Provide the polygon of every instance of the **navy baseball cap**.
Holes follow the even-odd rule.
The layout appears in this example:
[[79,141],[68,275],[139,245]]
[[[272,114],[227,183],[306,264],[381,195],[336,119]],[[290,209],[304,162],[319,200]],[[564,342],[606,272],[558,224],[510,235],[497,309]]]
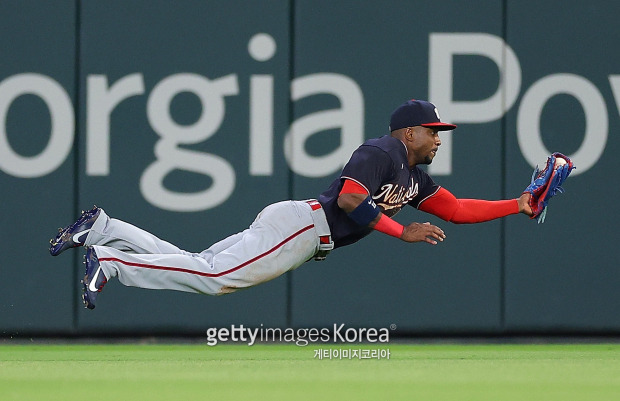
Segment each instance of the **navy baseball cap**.
[[443,131],[456,129],[456,125],[441,122],[436,106],[429,102],[422,100],[416,100],[412,99],[402,104],[392,113],[389,128],[390,132],[403,128],[417,126],[421,126]]

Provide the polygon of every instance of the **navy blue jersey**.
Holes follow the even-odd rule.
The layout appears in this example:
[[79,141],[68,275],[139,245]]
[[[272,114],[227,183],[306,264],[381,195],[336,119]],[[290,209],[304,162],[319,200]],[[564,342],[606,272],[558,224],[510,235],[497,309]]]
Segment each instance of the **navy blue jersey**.
[[437,192],[439,187],[427,173],[417,167],[410,168],[408,164],[406,146],[398,139],[388,135],[382,137],[368,140],[353,153],[349,161],[345,166],[341,174],[318,199],[324,209],[334,242],[336,247],[352,244],[372,232],[371,228],[360,226],[350,219],[344,211],[338,207],[337,200],[345,180],[350,179],[361,185],[371,194],[374,201],[384,214],[390,217],[394,216],[406,203],[417,208],[423,201]]

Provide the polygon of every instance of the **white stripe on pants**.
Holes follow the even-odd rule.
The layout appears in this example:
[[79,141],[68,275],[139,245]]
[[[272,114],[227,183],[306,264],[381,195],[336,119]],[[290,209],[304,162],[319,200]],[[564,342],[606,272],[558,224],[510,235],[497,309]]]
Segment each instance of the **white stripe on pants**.
[[323,210],[317,215],[305,201],[283,201],[268,206],[262,210],[249,228],[224,239],[199,253],[187,252],[168,242],[162,240],[150,233],[120,220],[109,218],[103,210],[89,233],[86,244],[94,247],[106,277],[117,277],[123,285],[154,289],[167,289],[215,295],[219,295],[250,287],[277,277],[288,271],[296,268],[308,260],[316,253],[320,241],[314,220],[319,216],[318,226],[326,226]]

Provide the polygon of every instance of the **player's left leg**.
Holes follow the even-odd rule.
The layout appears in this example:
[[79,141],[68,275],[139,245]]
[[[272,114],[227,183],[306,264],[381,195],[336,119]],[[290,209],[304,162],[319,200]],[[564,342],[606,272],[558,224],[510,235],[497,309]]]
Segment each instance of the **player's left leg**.
[[98,293],[101,292],[104,286],[107,282],[107,278],[102,270],[96,254],[93,248],[89,247],[88,246],[84,260],[86,267],[85,275],[82,281],[83,287],[82,299],[87,309],[95,309],[95,303]]

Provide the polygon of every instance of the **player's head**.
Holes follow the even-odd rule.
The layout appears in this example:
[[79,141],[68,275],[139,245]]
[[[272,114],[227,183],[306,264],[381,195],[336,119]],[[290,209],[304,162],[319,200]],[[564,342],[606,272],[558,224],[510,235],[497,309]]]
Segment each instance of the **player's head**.
[[416,100],[412,99],[400,105],[391,115],[389,130],[392,132],[403,128],[419,126],[435,129],[441,131],[453,130],[458,126],[441,122],[438,111],[435,105],[429,102],[422,100]]
[[455,129],[456,125],[441,122],[437,108],[432,103],[421,100],[410,100],[399,106],[392,114],[390,122],[390,129],[392,136],[396,137],[402,141],[407,148],[410,160],[410,164],[431,164],[441,143],[438,132]]

